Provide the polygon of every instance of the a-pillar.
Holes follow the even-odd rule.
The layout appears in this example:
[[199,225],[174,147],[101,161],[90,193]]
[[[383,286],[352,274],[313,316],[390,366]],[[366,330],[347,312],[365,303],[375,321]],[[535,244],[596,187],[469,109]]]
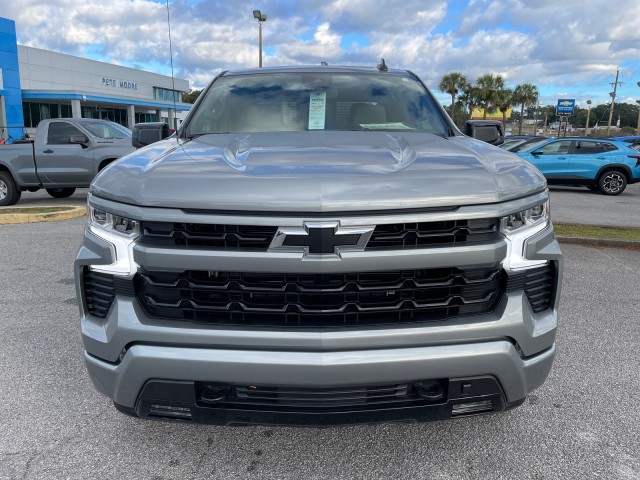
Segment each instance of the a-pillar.
[[129,105],[127,106],[128,120],[128,125],[129,129],[133,129],[133,127],[135,123],[135,109],[134,105]]

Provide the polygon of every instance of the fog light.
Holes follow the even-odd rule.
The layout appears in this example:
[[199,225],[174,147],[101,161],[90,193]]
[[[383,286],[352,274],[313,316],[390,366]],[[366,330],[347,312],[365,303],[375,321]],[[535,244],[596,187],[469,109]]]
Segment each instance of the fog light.
[[230,387],[228,385],[220,384],[206,384],[201,388],[200,395],[200,400],[207,403],[212,403],[219,402],[225,399],[230,391]]
[[436,381],[421,381],[413,384],[416,394],[419,396],[430,401],[436,401],[440,400],[444,398],[444,390],[440,382]]
[[149,415],[172,418],[176,418],[191,419],[192,417],[191,409],[184,407],[177,407],[168,405],[150,404]]
[[493,411],[493,404],[491,400],[486,400],[482,401],[476,401],[474,402],[460,403],[452,406],[452,416],[470,415],[472,414],[489,412]]

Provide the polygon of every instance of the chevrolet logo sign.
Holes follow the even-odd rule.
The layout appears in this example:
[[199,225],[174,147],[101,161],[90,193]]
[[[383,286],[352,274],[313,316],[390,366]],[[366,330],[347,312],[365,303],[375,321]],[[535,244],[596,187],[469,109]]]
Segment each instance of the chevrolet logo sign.
[[335,222],[305,222],[303,227],[280,227],[276,233],[269,247],[270,251],[302,252],[304,256],[311,255],[338,255],[345,251],[363,251],[376,226],[346,227],[340,227],[339,222]]
[[573,105],[573,102],[565,100],[565,101],[558,102],[560,106],[569,106]]

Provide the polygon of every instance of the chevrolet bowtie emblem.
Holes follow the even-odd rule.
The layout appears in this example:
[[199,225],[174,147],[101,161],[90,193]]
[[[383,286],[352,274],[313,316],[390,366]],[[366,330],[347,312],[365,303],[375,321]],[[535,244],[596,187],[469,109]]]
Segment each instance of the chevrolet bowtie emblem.
[[272,240],[269,250],[276,250],[294,252],[301,252],[305,255],[337,255],[345,251],[363,251],[376,226],[340,227],[338,222],[305,222],[303,227],[280,227]]

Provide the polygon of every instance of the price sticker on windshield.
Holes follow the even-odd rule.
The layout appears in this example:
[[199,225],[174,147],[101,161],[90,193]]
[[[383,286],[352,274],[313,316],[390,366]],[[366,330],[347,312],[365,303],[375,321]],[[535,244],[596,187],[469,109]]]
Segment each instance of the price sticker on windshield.
[[325,127],[326,99],[326,92],[310,92],[308,130],[323,130]]

